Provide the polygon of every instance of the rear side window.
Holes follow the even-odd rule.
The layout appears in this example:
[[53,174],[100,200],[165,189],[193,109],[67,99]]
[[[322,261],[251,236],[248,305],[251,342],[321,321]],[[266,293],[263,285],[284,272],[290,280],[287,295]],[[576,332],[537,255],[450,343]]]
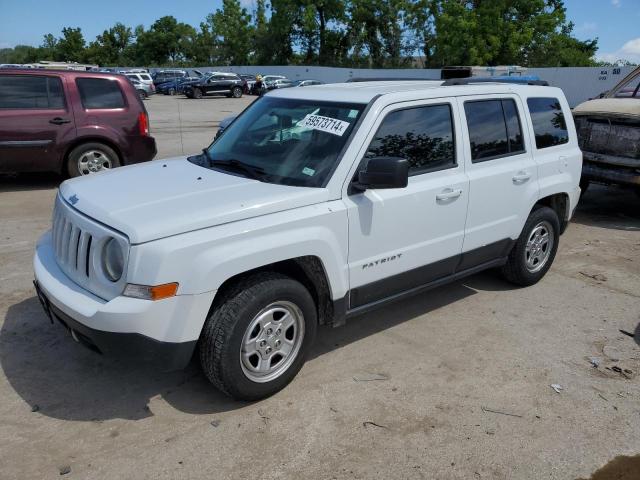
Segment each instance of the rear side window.
[[25,75],[5,75],[0,77],[0,109],[64,109],[64,94],[61,80],[56,77],[44,77]]
[[568,133],[564,116],[558,99],[554,98],[529,98],[527,102],[533,125],[535,135],[536,145],[538,149],[550,147],[568,142]]
[[149,81],[151,80],[151,77],[150,76],[146,74],[142,74],[141,76],[140,74],[140,77],[142,80]]
[[123,96],[117,81],[113,80],[97,78],[78,78],[76,82],[84,109],[107,109],[124,108],[125,104]]
[[524,146],[521,126],[516,105],[513,99],[494,99],[490,100],[471,101],[465,102],[465,111],[469,133],[472,158],[474,163],[501,157],[513,155],[524,152]]
[[385,117],[366,153],[367,158],[386,156],[405,158],[409,161],[410,166],[409,175],[415,175],[429,171],[439,170],[456,166],[454,135],[451,106],[447,104],[410,108],[396,111],[389,114]]

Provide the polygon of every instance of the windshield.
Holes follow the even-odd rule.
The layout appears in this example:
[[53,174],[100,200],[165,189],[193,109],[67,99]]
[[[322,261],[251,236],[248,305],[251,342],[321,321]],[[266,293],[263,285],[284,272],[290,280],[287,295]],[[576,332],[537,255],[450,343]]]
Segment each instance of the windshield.
[[[229,161],[251,168],[257,179],[266,182],[305,187],[323,187],[329,179],[342,149],[346,143],[366,105],[325,102],[311,100],[264,97],[255,102],[225,130],[223,134],[204,152],[205,159],[192,157],[193,162],[206,167],[232,172],[227,168]],[[237,174],[241,169],[235,168],[232,173]]]

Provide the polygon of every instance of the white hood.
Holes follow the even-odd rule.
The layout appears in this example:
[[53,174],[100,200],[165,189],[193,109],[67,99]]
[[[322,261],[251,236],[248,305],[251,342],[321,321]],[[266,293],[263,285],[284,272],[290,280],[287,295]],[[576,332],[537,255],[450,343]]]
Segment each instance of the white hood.
[[64,199],[80,212],[127,235],[133,245],[173,235],[327,201],[329,197],[328,190],[321,188],[306,188],[271,184],[204,168],[191,163],[184,157],[173,159],[161,160],[135,165],[65,181],[60,187],[60,193]]

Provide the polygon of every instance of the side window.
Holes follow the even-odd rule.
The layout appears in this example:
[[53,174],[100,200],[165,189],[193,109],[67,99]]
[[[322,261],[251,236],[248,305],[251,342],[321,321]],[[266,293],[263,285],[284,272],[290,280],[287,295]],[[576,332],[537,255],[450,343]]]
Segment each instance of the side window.
[[124,108],[125,104],[123,96],[117,81],[98,78],[78,78],[76,82],[80,95],[82,104],[85,109],[107,109]]
[[495,158],[518,154],[524,152],[524,145],[521,126],[516,105],[513,99],[493,99],[489,100],[469,101],[465,103],[465,111],[469,133],[472,159],[473,163],[485,161]]
[[424,172],[449,168],[456,166],[454,134],[451,105],[446,104],[409,108],[390,113],[385,117],[367,151],[365,157],[369,158],[385,156],[406,158],[410,163],[409,175],[416,175]]
[[533,125],[535,135],[536,145],[538,149],[545,148],[566,143],[568,142],[568,133],[563,113],[558,99],[554,98],[529,98],[527,102]]
[[64,109],[64,94],[61,80],[56,77],[42,77],[26,75],[0,75],[0,109]]

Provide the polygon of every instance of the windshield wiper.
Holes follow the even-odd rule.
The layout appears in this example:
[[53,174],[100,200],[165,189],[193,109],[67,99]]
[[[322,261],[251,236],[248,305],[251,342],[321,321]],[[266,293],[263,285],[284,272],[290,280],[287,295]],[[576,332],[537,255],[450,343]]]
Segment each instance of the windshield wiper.
[[215,167],[221,167],[234,170],[243,173],[250,178],[254,179],[261,180],[266,174],[265,170],[261,167],[249,165],[242,162],[236,159],[232,159],[216,160],[210,159],[210,166]]

